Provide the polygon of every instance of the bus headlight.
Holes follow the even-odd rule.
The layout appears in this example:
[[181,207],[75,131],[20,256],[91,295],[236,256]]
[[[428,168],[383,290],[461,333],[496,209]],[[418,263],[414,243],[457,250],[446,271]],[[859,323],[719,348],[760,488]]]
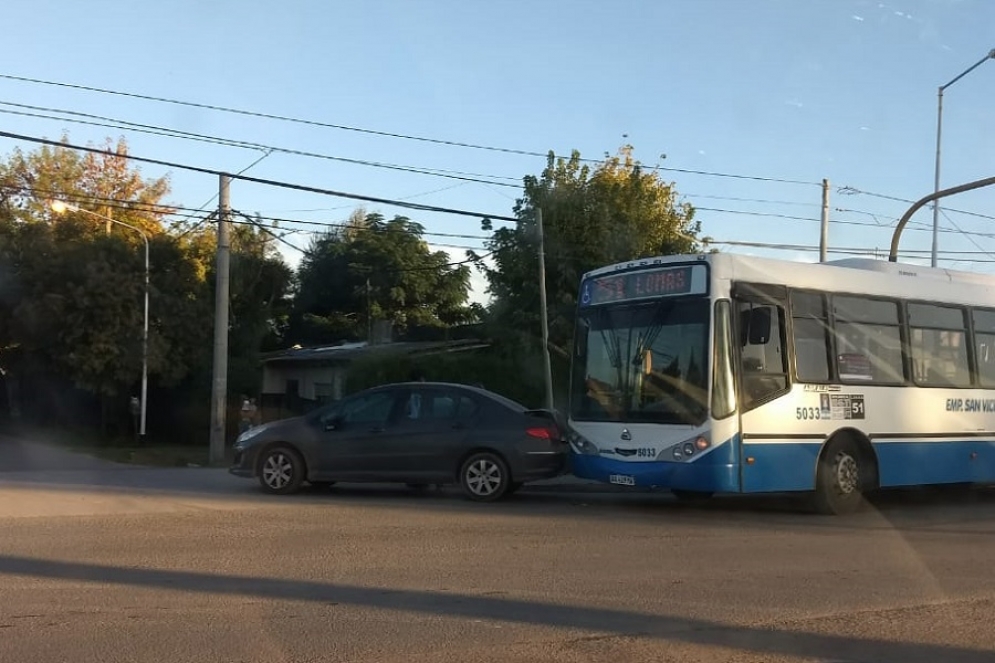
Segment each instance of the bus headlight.
[[568,441],[576,453],[586,455],[598,455],[600,451],[598,447],[588,440],[575,432],[571,431],[568,435]]
[[658,453],[657,460],[670,460],[681,461],[690,459],[695,455],[707,449],[711,446],[707,433],[704,433],[674,445],[665,448]]

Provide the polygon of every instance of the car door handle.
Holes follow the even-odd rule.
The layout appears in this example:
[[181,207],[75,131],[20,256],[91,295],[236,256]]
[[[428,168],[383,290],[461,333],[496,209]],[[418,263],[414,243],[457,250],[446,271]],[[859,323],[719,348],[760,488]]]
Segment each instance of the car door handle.
[[373,433],[379,433],[384,432],[384,428],[379,426],[375,426],[370,428],[370,432]]

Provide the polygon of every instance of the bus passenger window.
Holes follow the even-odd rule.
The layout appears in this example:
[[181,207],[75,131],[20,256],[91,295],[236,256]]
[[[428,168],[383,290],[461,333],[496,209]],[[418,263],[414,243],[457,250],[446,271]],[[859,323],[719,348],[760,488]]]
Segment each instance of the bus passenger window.
[[985,387],[995,387],[995,352],[992,348],[995,344],[995,311],[978,310],[972,311],[974,330],[974,339],[978,369],[978,375],[981,385]]
[[923,386],[949,387],[954,386],[970,386],[971,379],[966,338],[967,330],[964,312],[961,308],[909,303],[908,308],[913,375],[914,382]]
[[830,378],[828,318],[824,295],[818,293],[796,292],[791,292],[791,303],[793,323],[793,336],[797,379],[803,382],[827,382]]
[[891,384],[905,382],[898,308],[897,302],[845,296],[833,296],[832,301],[836,322],[835,327],[838,369],[841,381],[869,382]]

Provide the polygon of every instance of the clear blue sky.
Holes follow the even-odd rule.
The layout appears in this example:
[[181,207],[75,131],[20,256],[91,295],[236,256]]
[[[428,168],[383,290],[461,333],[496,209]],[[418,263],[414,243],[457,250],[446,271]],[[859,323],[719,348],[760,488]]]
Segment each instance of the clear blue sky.
[[[195,101],[397,133],[536,151],[600,156],[629,141],[643,162],[678,168],[817,182],[828,177],[833,185],[831,247],[887,248],[891,229],[854,224],[891,224],[908,205],[866,194],[842,195],[838,186],[914,200],[932,190],[937,88],[995,48],[995,3],[985,0],[660,0],[502,0],[488,3],[459,0],[405,0],[237,2],[231,0],[162,2],[5,0],[0,73]],[[479,173],[508,184],[542,169],[542,159],[323,129],[0,79],[0,101],[79,111],[147,124],[358,159]],[[666,174],[700,211],[704,233],[719,240],[817,244],[820,188],[670,172]],[[248,174],[377,196],[510,215],[515,189],[273,153]],[[945,98],[943,184],[950,185],[995,174],[995,61],[988,62],[948,90]],[[134,153],[238,172],[259,157],[254,151],[0,113],[0,126],[11,132],[56,137],[65,129],[80,144],[125,134]],[[235,183],[232,205],[242,211],[322,221],[341,222],[355,205],[349,201]],[[216,192],[211,176],[172,171],[174,203],[197,208]],[[410,212],[432,232],[481,234],[473,218]],[[941,235],[942,251],[995,251],[995,239],[952,232]],[[995,191],[952,198],[946,206],[995,215]],[[993,254],[949,254],[943,265],[995,272]],[[941,225],[970,232],[995,233],[992,221],[951,212]],[[815,254],[719,246],[724,250],[812,260]],[[929,232],[907,232],[902,248],[928,250]],[[430,238],[434,242],[480,247],[480,240]],[[796,216],[805,220],[753,216],[714,209]],[[0,138],[0,151],[7,153],[16,143]],[[300,232],[292,241],[306,246],[308,235]],[[931,215],[925,210],[915,220],[928,225]],[[147,165],[148,176],[167,172]],[[389,215],[402,210],[373,206]]]

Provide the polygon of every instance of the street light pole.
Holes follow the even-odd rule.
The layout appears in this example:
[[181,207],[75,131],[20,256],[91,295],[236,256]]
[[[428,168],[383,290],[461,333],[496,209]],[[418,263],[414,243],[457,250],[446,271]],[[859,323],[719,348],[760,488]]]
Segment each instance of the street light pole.
[[143,439],[146,434],[147,402],[148,370],[149,302],[150,278],[150,258],[149,241],[147,233],[134,225],[61,201],[56,200],[50,203],[51,209],[59,215],[68,211],[84,213],[111,223],[125,227],[136,232],[142,237],[144,244],[144,310],[142,344],[142,370],[139,433]]
[[[983,58],[950,81],[938,88],[936,145],[935,156],[934,189],[934,194],[940,192],[941,144],[943,97],[944,91],[972,71],[991,59],[995,59],[995,49],[993,49]],[[933,217],[931,263],[931,267],[937,267],[938,257],[939,214],[940,210],[939,202],[935,201],[933,205]]]

